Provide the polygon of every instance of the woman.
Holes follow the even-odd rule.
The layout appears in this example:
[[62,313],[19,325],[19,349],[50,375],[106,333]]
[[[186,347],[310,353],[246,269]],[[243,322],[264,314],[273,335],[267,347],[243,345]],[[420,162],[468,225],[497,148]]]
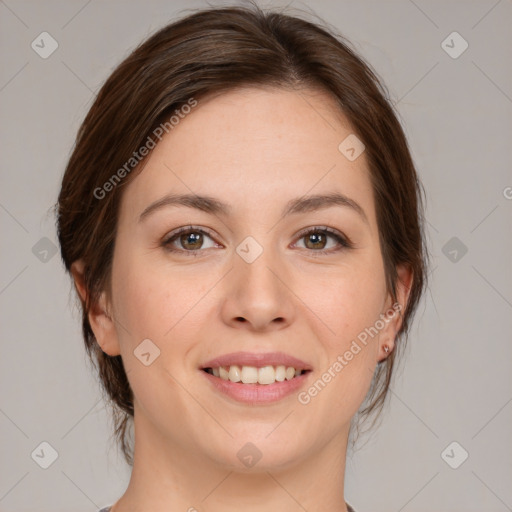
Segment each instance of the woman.
[[[341,37],[305,20],[253,7],[201,10],[158,31],[125,59],[104,84],[83,123],[65,173],[58,203],[58,228],[62,258],[75,283],[82,307],[84,341],[116,414],[116,433],[132,472],[126,493],[106,512],[174,510],[203,511],[309,510],[352,511],[344,498],[345,461],[351,433],[383,408],[397,355],[403,348],[410,323],[424,288],[426,263],[421,188],[403,132],[379,79]],[[134,425],[133,447],[129,426]]]

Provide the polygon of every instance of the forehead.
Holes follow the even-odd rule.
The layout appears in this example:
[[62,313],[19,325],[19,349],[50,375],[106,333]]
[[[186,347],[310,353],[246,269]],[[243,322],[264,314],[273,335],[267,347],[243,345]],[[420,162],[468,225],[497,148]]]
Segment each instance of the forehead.
[[371,186],[364,153],[352,162],[338,149],[341,142],[354,133],[348,121],[328,94],[312,90],[290,91],[279,89],[241,89],[199,101],[198,105],[187,114],[180,117],[179,121],[154,149],[141,172],[124,190],[122,202],[122,214],[136,216],[150,203],[171,192],[212,195],[240,209],[257,208],[271,200],[279,203],[279,207],[289,199],[309,194],[337,191],[354,198],[370,215],[373,210]]

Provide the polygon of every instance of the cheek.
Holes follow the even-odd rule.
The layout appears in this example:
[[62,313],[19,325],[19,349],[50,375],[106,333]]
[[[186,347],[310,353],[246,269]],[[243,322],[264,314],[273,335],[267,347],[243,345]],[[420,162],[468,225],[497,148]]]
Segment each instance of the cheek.
[[185,326],[195,321],[194,317],[201,308],[201,301],[215,285],[218,277],[211,272],[207,273],[194,270],[192,266],[180,268],[159,262],[148,264],[147,256],[134,254],[128,257],[119,257],[114,263],[113,284],[117,317],[129,333],[133,343],[137,343],[146,338],[153,339],[163,349],[170,339]]
[[359,333],[373,325],[379,317],[386,297],[384,275],[366,268],[354,268],[349,271],[344,270],[334,275],[330,275],[324,278],[315,280],[316,292],[311,298],[310,308],[315,311],[328,328],[328,332],[332,335],[328,337],[336,347],[343,348],[347,342],[357,337]]
[[318,393],[317,407],[325,413],[330,409],[340,411],[340,422],[355,413],[367,394],[375,369],[378,351],[378,336],[371,330],[379,319],[386,296],[383,270],[377,259],[373,265],[366,263],[357,264],[323,280],[323,292],[315,295],[315,304],[310,306],[330,329],[322,329],[326,334],[320,338],[326,353],[326,357],[317,387],[319,391],[311,389],[312,394]]
[[352,417],[359,408],[368,392],[375,369],[378,345],[378,335],[369,335],[370,330],[378,321],[384,296],[377,280],[354,279],[341,278],[329,286],[329,293],[319,297],[316,307],[322,320],[329,328],[319,340],[322,344],[326,355],[320,372],[302,397],[300,403],[311,403],[312,416],[319,418],[335,415],[337,420],[332,423],[333,432]]

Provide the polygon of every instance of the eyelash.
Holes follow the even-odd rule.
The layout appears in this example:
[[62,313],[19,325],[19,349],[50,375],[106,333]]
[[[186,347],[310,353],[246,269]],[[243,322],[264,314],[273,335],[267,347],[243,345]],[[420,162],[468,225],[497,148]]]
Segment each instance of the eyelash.
[[[313,233],[321,233],[329,235],[339,243],[340,247],[333,249],[324,249],[318,250],[310,249],[309,252],[313,253],[315,256],[332,254],[345,249],[351,249],[354,247],[351,241],[346,237],[342,235],[337,231],[331,228],[323,226],[324,227],[315,227],[309,228],[299,233],[297,241]],[[185,226],[172,233],[162,241],[162,247],[166,250],[173,253],[185,253],[192,256],[199,256],[199,253],[204,252],[204,249],[190,250],[172,248],[172,243],[181,235],[191,233],[199,233],[204,234],[213,239],[212,235],[203,229],[192,226]]]

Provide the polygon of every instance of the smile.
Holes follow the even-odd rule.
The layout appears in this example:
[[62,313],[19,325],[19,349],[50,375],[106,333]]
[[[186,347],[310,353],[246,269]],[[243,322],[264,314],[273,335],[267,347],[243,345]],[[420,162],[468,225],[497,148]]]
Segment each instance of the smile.
[[311,364],[284,352],[264,352],[258,353],[245,351],[221,355],[204,362],[200,367],[200,372],[208,381],[213,391],[238,402],[242,402],[250,405],[263,404],[278,401],[300,390],[309,379],[313,372]]
[[219,378],[225,381],[229,381],[233,383],[269,385],[279,382],[289,381],[310,370],[298,369],[292,366],[279,365],[277,366],[268,365],[263,367],[231,365],[232,366],[224,366],[202,369],[209,374]]

